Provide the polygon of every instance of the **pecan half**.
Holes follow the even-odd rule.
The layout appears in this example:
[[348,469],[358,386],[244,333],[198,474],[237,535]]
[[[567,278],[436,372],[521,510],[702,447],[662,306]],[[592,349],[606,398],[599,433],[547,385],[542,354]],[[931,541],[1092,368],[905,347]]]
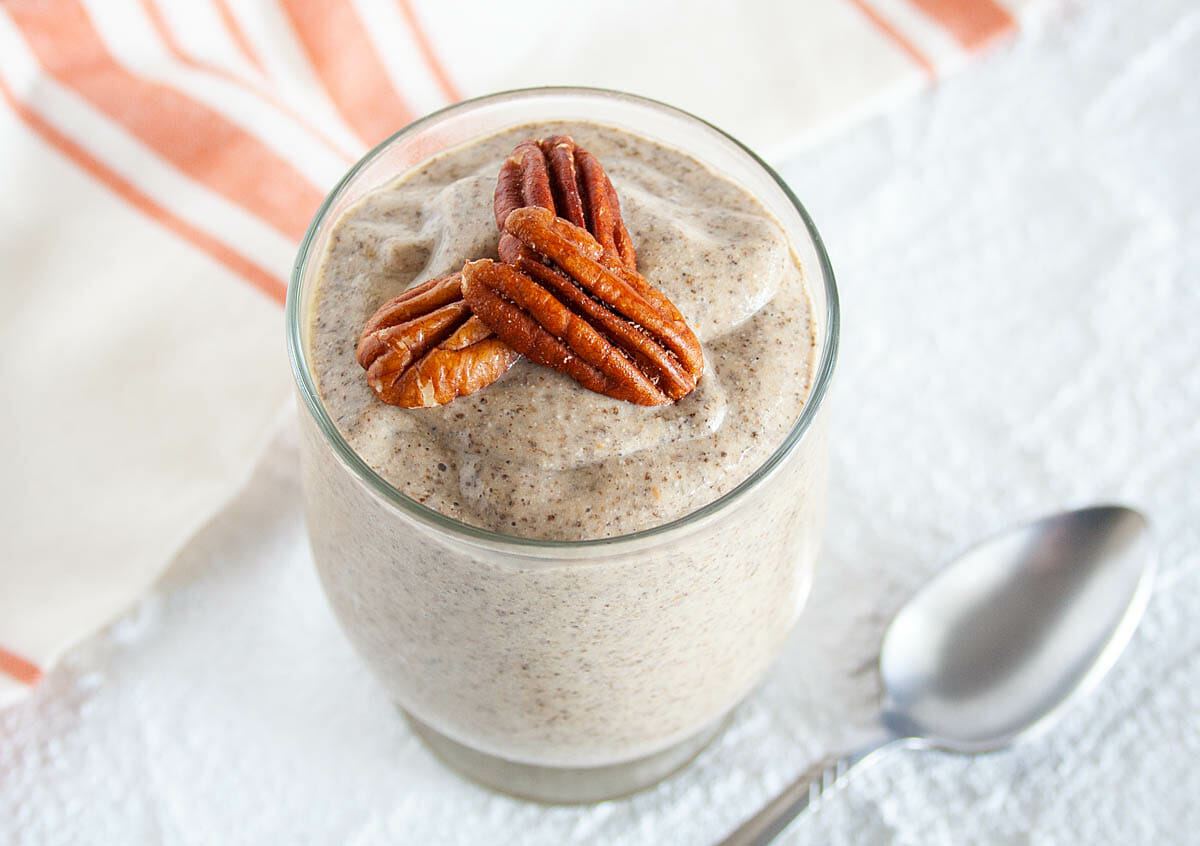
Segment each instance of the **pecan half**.
[[587,231],[537,206],[515,209],[505,217],[505,230],[535,258],[520,257],[513,267],[486,260],[468,263],[463,269],[463,294],[474,313],[511,347],[537,363],[565,372],[589,390],[643,405],[661,405],[681,398],[694,389],[703,369],[702,349],[694,334],[668,298],[610,254]]
[[636,256],[631,239],[621,217],[619,200],[614,187],[596,157],[576,144],[569,135],[526,140],[516,146],[500,170],[494,196],[494,214],[502,233],[499,250],[501,260],[514,264],[519,256],[520,243],[503,229],[509,214],[516,209],[534,206],[544,208],[590,232],[606,252],[630,270],[636,271]]
[[356,352],[358,362],[367,372],[368,383],[383,402],[410,408],[443,405],[456,397],[471,393],[495,381],[517,360],[518,354],[496,337],[486,325],[472,314],[462,296],[461,272],[450,276],[435,278],[405,291],[380,307],[364,327]]

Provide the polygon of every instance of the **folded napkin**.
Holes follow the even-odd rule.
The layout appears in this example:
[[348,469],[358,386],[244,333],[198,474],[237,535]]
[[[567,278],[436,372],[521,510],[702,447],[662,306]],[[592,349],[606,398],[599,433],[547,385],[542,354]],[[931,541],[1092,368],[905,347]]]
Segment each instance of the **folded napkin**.
[[291,402],[280,310],[296,245],[323,196],[347,167],[373,144],[422,114],[466,96],[530,85],[575,84],[625,89],[684,107],[732,132],[772,159],[950,72],[1049,0],[772,0],[719,4],[614,0],[592,6],[535,0],[499,4],[444,0],[6,0],[0,4],[0,142],[5,153],[5,186],[0,195],[0,326],[5,349],[0,361],[3,500],[0,515],[0,703],[19,697],[64,650],[110,620],[149,587],[175,553],[245,480]]

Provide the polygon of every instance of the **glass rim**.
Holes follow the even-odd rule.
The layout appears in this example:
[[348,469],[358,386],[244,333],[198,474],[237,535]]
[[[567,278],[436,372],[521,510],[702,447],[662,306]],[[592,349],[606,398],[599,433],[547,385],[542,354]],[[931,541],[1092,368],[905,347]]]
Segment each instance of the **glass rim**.
[[[522,550],[580,550],[623,544],[669,534],[725,510],[763,483],[801,441],[820,409],[833,376],[839,344],[840,314],[838,294],[833,270],[822,239],[809,213],[780,175],[748,146],[713,124],[689,112],[654,99],[605,88],[573,86],[544,86],[506,90],[464,100],[423,116],[384,139],[357,161],[332,188],[315,214],[299,246],[288,286],[285,310],[286,339],[293,376],[306,406],[326,441],[332,446],[341,463],[374,493],[418,521],[463,539]],[[331,419],[316,389],[305,355],[300,310],[300,288],[320,227],[348,184],[363,170],[395,142],[451,115],[480,105],[538,94],[614,98],[666,110],[705,127],[730,142],[757,164],[777,185],[803,221],[821,268],[826,306],[825,341],[810,391],[799,416],[775,450],[743,481],[719,497],[675,519],[648,528],[611,537],[562,540],[528,538],[490,530],[455,519],[409,497],[378,474],[350,446]]]

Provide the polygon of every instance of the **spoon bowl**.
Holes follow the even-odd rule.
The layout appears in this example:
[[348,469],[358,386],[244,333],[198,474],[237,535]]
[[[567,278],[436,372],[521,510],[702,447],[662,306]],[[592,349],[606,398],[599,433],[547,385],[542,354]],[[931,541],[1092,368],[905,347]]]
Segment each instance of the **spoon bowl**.
[[885,696],[879,724],[867,729],[867,738],[858,748],[820,760],[728,838],[721,846],[746,846],[769,843],[799,813],[855,765],[900,740],[911,746],[969,753],[997,750],[1045,730],[1072,700],[1095,685],[1119,657],[1140,620],[1151,592],[1155,565],[1147,519],[1134,509],[1112,505],[1061,513],[999,533],[965,551],[922,588],[895,617],[884,638],[879,664]]
[[1132,635],[1150,593],[1153,569],[1148,522],[1139,512],[1120,506],[1098,506],[1048,517],[995,535],[969,549],[927,584],[895,617],[884,639],[879,666],[885,692],[885,720],[901,733],[919,737],[930,745],[961,752],[987,751],[1009,745],[1019,737],[1048,727],[1067,702],[1096,683],[1118,657]]

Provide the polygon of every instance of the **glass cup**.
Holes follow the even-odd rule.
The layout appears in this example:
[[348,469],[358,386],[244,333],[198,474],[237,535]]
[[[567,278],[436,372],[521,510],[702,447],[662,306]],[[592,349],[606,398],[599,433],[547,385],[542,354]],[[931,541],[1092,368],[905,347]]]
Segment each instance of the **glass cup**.
[[[332,607],[350,640],[425,742],[448,764],[478,782],[510,794],[550,802],[583,802],[623,795],[648,786],[684,765],[717,733],[733,708],[758,684],[777,656],[807,599],[826,509],[827,437],[825,398],[837,355],[839,316],[834,276],[816,227],[783,181],[751,151],[712,125],[670,106],[628,94],[583,88],[537,88],[492,95],[460,103],[417,121],[377,146],[349,171],[321,206],[300,248],[288,294],[286,318],[289,351],[300,400],[301,455],[308,526],[316,566]],[[524,539],[473,527],[435,512],[390,486],[355,454],[334,425],[316,389],[307,363],[307,325],[317,271],[329,232],[343,211],[368,192],[443,150],[523,123],[581,119],[623,128],[686,152],[747,189],[780,221],[802,265],[813,301],[818,362],[810,396],[795,424],[765,463],[736,488],[702,508],[670,523],[619,537],[568,542]]]

